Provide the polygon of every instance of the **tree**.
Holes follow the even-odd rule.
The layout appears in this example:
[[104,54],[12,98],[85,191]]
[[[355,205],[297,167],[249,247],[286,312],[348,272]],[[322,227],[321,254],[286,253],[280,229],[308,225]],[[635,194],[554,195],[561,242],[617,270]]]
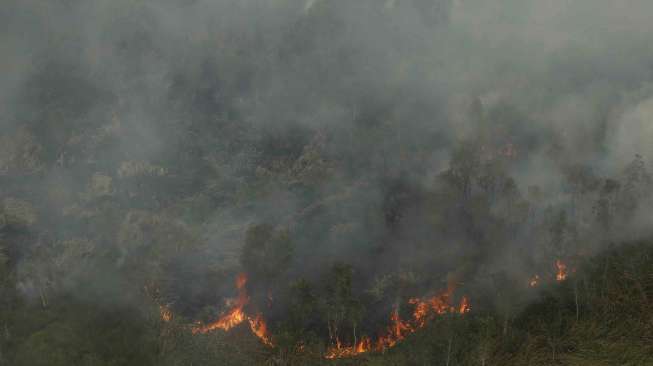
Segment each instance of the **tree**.
[[324,311],[326,316],[330,340],[333,342],[342,341],[341,336],[341,330],[346,326],[350,326],[352,332],[353,344],[357,343],[357,328],[363,316],[364,310],[360,301],[353,296],[352,285],[353,270],[351,266],[343,263],[336,263],[331,269],[326,280],[326,300],[324,306]]
[[6,268],[6,266],[8,262],[8,257],[5,251],[6,251],[5,247],[2,244],[2,238],[0,235],[0,276],[2,276]]
[[594,207],[594,211],[596,220],[599,225],[599,229],[609,233],[613,225],[615,217],[615,204],[620,191],[621,186],[618,181],[611,179],[606,179],[603,184],[600,190],[598,199]]
[[653,179],[647,170],[642,156],[636,155],[632,162],[625,168],[623,173],[624,177],[624,182],[619,204],[620,214],[624,222],[628,222],[635,214],[643,198],[651,194],[651,190]]
[[80,337],[70,325],[62,322],[56,322],[34,333],[21,344],[18,348],[14,362],[18,366],[66,366],[74,364],[78,362],[88,346],[87,342]]
[[472,191],[472,186],[480,164],[480,157],[477,145],[471,141],[467,141],[458,145],[452,152],[450,162],[450,166],[448,174],[452,181],[458,188],[462,199],[466,201],[471,197]]
[[319,319],[315,316],[319,309],[318,298],[311,284],[306,279],[300,279],[293,284],[290,289],[289,322],[289,331],[291,335],[291,340],[288,344],[294,347],[299,341],[303,342],[310,338],[307,333],[313,324]]
[[552,212],[548,222],[548,228],[549,236],[548,249],[553,257],[558,259],[567,255],[570,249],[569,246],[574,237],[575,232],[569,222],[567,214],[564,210],[556,212]]
[[267,282],[277,277],[287,269],[293,258],[294,246],[287,229],[276,229],[268,224],[254,225],[247,229],[245,243],[242,250],[241,259],[241,263],[248,274],[254,278],[261,279]]
[[595,191],[600,185],[600,180],[595,175],[590,166],[579,164],[575,164],[565,169],[565,173],[571,196],[572,221],[579,222],[582,215],[582,209],[581,205],[583,197],[589,193]]

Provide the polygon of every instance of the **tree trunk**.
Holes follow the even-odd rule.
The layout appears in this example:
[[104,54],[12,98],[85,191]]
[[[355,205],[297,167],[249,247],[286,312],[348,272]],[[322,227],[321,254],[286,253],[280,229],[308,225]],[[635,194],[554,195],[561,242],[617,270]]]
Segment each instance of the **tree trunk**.
[[507,336],[508,331],[509,315],[509,310],[507,309],[505,313],[504,319],[503,330],[503,335],[504,337]]
[[450,365],[451,355],[452,343],[453,337],[452,335],[449,339],[448,346],[446,362],[446,366],[448,366]]
[[578,281],[576,280],[574,280],[574,294],[575,300],[576,316],[576,320],[578,323],[579,319],[579,307],[578,288]]
[[46,295],[45,294],[42,287],[40,285],[39,288],[39,293],[43,308],[46,308],[48,304]]
[[601,289],[601,298],[604,299],[605,297],[605,293],[607,285],[607,275],[609,263],[609,258],[606,258],[603,274],[603,285]]
[[635,265],[631,262],[630,264],[631,270],[633,274],[633,279],[640,294],[641,298],[644,303],[644,304],[648,304],[648,297],[644,288],[644,287],[638,277],[637,272]]

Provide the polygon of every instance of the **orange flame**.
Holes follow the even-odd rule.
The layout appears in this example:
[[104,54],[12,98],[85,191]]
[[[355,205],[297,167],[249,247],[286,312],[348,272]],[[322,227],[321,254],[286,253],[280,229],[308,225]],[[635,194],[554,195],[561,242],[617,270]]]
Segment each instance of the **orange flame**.
[[[345,346],[336,336],[336,344],[328,349],[324,357],[328,359],[351,357],[373,351],[381,352],[392,347],[409,335],[426,326],[429,320],[435,316],[450,313],[458,313],[462,315],[468,313],[471,309],[468,298],[463,296],[458,307],[454,307],[451,303],[453,287],[438,295],[426,299],[415,298],[410,299],[409,303],[415,307],[411,320],[402,321],[397,308],[390,315],[390,324],[383,335],[379,336],[374,347],[371,338],[365,336],[350,346]],[[247,280],[246,274],[240,274],[236,279],[236,286],[238,290],[238,297],[230,302],[234,305],[215,322],[205,325],[198,325],[191,330],[193,334],[199,333],[204,334],[217,329],[227,331],[247,320],[252,331],[266,346],[274,346],[267,330],[267,325],[260,312],[254,316],[248,316],[244,309],[250,300],[245,288]],[[300,349],[305,348],[301,344]]]
[[451,295],[454,289],[450,289],[443,293],[426,299],[412,298],[408,302],[415,307],[411,319],[405,321],[400,318],[397,308],[392,312],[390,318],[390,324],[382,335],[379,336],[374,347],[372,347],[372,343],[370,338],[365,337],[351,346],[343,346],[338,338],[336,338],[336,344],[327,350],[325,357],[329,359],[351,357],[364,353],[372,351],[380,352],[393,347],[409,335],[426,326],[429,320],[438,315],[442,315],[446,313],[458,313],[463,315],[469,312],[471,308],[467,297],[462,297],[459,305],[457,308],[451,305]]
[[405,322],[400,319],[398,311],[395,309],[391,315],[391,324],[388,328],[385,335],[380,336],[377,341],[376,350],[380,352],[388,348],[394,347],[398,342],[404,339],[407,335],[412,333],[421,326],[414,327],[409,322]]
[[409,299],[409,304],[414,305],[415,309],[413,313],[413,320],[419,328],[425,326],[428,319],[432,312],[438,315],[444,314],[450,311],[453,312],[453,309],[450,304],[450,297],[453,290],[447,290],[447,291],[439,295],[426,299],[413,298]]
[[459,312],[460,314],[464,314],[470,312],[471,310],[471,306],[470,306],[468,298],[465,296],[463,296],[461,300],[461,302],[459,306]]
[[250,328],[255,335],[265,344],[269,346],[274,346],[268,334],[266,322],[264,320],[261,313],[259,313],[253,318],[247,318],[250,324]]
[[172,313],[169,309],[169,308],[163,305],[160,305],[159,308],[160,308],[160,312],[161,320],[164,322],[170,322],[172,319]]
[[372,343],[370,337],[364,337],[353,346],[343,346],[339,339],[336,337],[336,345],[328,349],[324,357],[328,359],[334,359],[339,358],[352,357],[364,353],[368,352],[372,350]]
[[245,286],[247,282],[247,277],[243,272],[236,277],[236,287],[238,290],[238,297],[235,299],[234,304],[226,313],[215,322],[202,326],[198,326],[192,329],[193,334],[199,333],[204,334],[217,329],[228,331],[234,327],[242,323],[246,320],[249,322],[251,331],[265,344],[271,346],[273,345],[267,332],[267,325],[260,313],[253,317],[248,316],[244,310],[245,306],[249,303],[249,297],[247,294]]
[[557,271],[556,280],[560,282],[566,280],[568,274],[567,269],[567,265],[561,261],[557,259],[555,265],[556,263]]
[[536,274],[530,279],[529,284],[530,287],[534,287],[538,286],[539,282],[539,275]]
[[236,277],[236,286],[238,290],[238,296],[234,304],[231,309],[227,311],[227,313],[214,322],[201,327],[197,327],[192,330],[193,334],[199,333],[203,334],[217,329],[221,329],[227,331],[243,322],[246,318],[243,308],[248,304],[249,300],[245,288],[247,280],[246,275],[241,273]]

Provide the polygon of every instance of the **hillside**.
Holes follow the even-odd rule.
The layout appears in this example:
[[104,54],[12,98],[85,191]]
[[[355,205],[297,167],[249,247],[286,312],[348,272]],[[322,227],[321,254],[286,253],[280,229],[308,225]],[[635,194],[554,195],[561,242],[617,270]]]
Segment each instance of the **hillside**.
[[653,3],[648,1],[567,0],[355,0],[5,0],[0,13],[0,366],[383,365],[653,365],[651,302],[653,298],[653,51],[651,47]]

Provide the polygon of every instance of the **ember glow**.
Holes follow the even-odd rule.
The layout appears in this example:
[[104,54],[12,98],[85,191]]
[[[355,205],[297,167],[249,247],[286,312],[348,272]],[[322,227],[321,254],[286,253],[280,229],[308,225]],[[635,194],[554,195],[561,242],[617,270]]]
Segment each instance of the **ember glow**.
[[159,308],[160,308],[160,312],[161,320],[164,322],[170,322],[172,319],[172,313],[169,309],[169,308],[163,305],[160,305]]
[[364,337],[359,341],[352,345],[348,346],[343,346],[340,340],[336,338],[336,344],[327,350],[325,357],[329,359],[351,357],[372,351],[381,352],[394,346],[411,334],[426,326],[428,322],[436,317],[447,313],[460,314],[462,315],[468,313],[471,309],[468,298],[463,296],[458,307],[453,305],[451,299],[453,290],[447,290],[447,291],[435,296],[428,298],[411,298],[408,303],[414,306],[414,310],[411,319],[402,321],[397,308],[390,314],[390,324],[373,344],[369,337]]
[[260,313],[253,317],[247,315],[244,308],[249,302],[249,297],[247,294],[245,286],[247,282],[247,277],[243,272],[236,277],[236,287],[238,290],[238,296],[229,310],[215,322],[206,325],[194,327],[192,331],[194,335],[198,333],[204,334],[219,329],[227,331],[247,320],[249,323],[251,331],[265,344],[271,346],[273,345],[267,331],[267,324]]
[[336,344],[332,347],[328,349],[325,355],[325,358],[330,359],[342,358],[351,357],[368,352],[373,350],[372,345],[371,339],[368,337],[364,337],[353,346],[343,346],[339,339],[336,337]]
[[470,312],[471,310],[471,306],[470,306],[468,298],[465,296],[464,295],[459,306],[459,312],[460,314],[464,314]]
[[568,273],[566,264],[559,260],[556,260],[556,265],[557,269],[556,280],[560,282],[566,280]]
[[537,287],[539,283],[539,279],[540,279],[539,275],[536,274],[530,279],[529,284],[530,287]]

